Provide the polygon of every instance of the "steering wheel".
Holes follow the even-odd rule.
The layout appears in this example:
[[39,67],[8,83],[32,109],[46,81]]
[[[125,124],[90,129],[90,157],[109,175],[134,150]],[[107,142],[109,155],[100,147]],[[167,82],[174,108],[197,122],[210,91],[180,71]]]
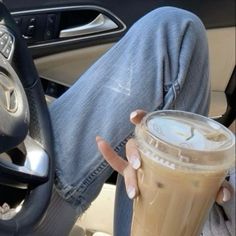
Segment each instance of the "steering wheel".
[[54,172],[54,164],[52,150],[52,135],[49,115],[42,88],[36,69],[26,44],[21,35],[14,21],[6,7],[0,1],[0,184],[3,186],[14,186],[14,188],[27,188],[29,192],[24,200],[22,208],[12,219],[6,220],[0,220],[0,235],[25,235],[31,231],[41,220],[48,206],[53,186]]

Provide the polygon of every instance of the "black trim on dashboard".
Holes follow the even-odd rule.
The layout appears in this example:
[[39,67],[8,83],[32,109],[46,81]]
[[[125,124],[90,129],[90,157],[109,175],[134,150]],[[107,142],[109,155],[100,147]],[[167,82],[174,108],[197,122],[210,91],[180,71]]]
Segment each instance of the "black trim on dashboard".
[[12,12],[12,16],[16,16],[36,14],[53,13],[69,11],[82,10],[95,10],[99,12],[99,13],[103,13],[109,16],[110,19],[114,20],[114,22],[118,24],[118,29],[114,30],[110,32],[105,32],[93,35],[88,35],[80,37],[67,39],[60,40],[53,42],[40,43],[36,45],[30,45],[29,48],[41,48],[49,46],[58,46],[67,43],[73,43],[80,42],[82,38],[84,40],[98,38],[105,36],[110,36],[114,34],[118,34],[121,33],[126,30],[126,25],[117,17],[111,12],[108,10],[101,7],[89,5],[84,5],[86,6],[73,6],[61,7],[51,8],[31,10],[15,12]]
[[40,9],[21,11],[12,12],[11,14],[15,17],[25,16],[30,15],[45,14],[52,13],[60,13],[64,12],[73,11],[93,10],[106,15],[118,25],[118,28],[114,30],[95,34],[65,39],[61,39],[59,38],[56,40],[45,42],[40,42],[36,44],[30,45],[28,46],[31,51],[33,58],[38,57],[59,52],[76,49],[83,47],[95,45],[102,43],[107,43],[107,38],[110,42],[118,39],[126,29],[126,26],[123,21],[122,21],[110,11],[101,7],[97,6],[89,5],[85,5],[83,6],[70,6],[51,8]]
[[16,0],[4,0],[4,4],[13,12],[38,9],[39,10],[47,8],[51,8],[90,5],[98,6],[103,8],[108,9],[121,19],[128,27],[135,22],[135,21],[146,13],[156,8],[164,6],[172,6],[182,8],[190,11],[194,13],[200,17],[204,23],[207,28],[223,27],[227,27],[235,25],[235,0],[206,0],[202,1],[196,0],[157,0],[121,0],[117,1],[113,0],[47,0],[26,0],[22,1]]

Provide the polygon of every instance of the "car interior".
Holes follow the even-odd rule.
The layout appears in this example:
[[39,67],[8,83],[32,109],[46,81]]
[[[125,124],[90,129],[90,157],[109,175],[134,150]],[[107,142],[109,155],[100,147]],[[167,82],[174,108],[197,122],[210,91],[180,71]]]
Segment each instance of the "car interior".
[[[153,9],[164,6],[173,6],[188,10],[196,14],[203,22],[206,27],[209,47],[210,63],[211,93],[210,116],[235,132],[236,101],[235,36],[236,23],[235,6],[235,0],[227,0],[223,1],[217,0],[198,1],[179,0],[173,1],[165,0],[161,1],[149,0],[122,0],[118,1],[98,0],[2,0],[0,4],[0,206],[7,208],[7,215],[0,211],[0,235],[22,235],[38,225],[46,212],[52,193],[55,167],[54,162],[52,132],[47,106],[64,93],[92,64],[118,41],[137,20]],[[70,233],[70,236],[108,236],[113,234],[113,221],[116,172],[107,181],[98,197],[84,214],[78,219]],[[106,211],[103,210],[106,205]]]

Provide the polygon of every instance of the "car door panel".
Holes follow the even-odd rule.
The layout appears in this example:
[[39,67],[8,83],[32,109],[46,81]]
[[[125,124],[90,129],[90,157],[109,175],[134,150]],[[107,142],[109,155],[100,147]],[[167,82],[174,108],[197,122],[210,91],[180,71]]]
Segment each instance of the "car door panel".
[[207,30],[207,34],[209,47],[210,73],[211,83],[211,97],[210,114],[208,114],[212,117],[217,117],[225,113],[227,106],[227,101],[224,93],[227,85],[232,74],[235,66],[235,56],[236,58],[235,51],[235,27],[229,27],[227,28],[220,28]]
[[210,64],[210,73],[212,80],[212,90],[217,91],[224,91],[227,85],[229,79],[233,71],[235,64],[235,33],[236,27],[230,27],[228,28],[221,28],[208,30],[207,33],[209,46]]
[[59,83],[68,87],[72,85],[94,62],[108,50],[112,47],[113,43],[105,44],[94,46],[87,47],[70,51],[54,54],[48,56],[37,58],[34,60],[39,73],[42,78],[53,81]]
[[116,16],[110,11],[102,7],[91,5],[84,5],[80,6],[69,6],[39,9],[11,12],[17,23],[23,36],[26,40],[31,51],[33,57],[37,58],[45,55],[81,48],[87,46],[97,45],[111,40],[116,41],[126,29],[125,24]]
[[[102,44],[102,45],[86,47],[81,49],[74,50],[43,57],[37,58],[35,60],[36,65],[38,69],[40,75],[44,78],[58,82],[67,86],[71,86],[80,75],[87,70],[92,63],[93,63],[110,48],[114,45],[111,43],[109,44]],[[235,62],[235,27],[225,28],[213,29],[207,30],[207,34],[209,46],[210,68],[210,73],[212,81],[212,90],[217,91],[224,91],[234,68]],[[68,74],[65,79],[64,74]],[[63,68],[61,67],[63,64]]]
[[[234,68],[235,62],[235,27],[229,27],[227,28],[211,29],[207,31],[209,46],[210,68],[211,88],[212,92],[211,97],[211,101],[210,116],[218,116],[224,113],[226,109],[227,103],[224,93],[226,86]],[[114,44],[111,43],[88,47],[71,51],[51,55],[35,59],[36,66],[41,77],[70,87],[91,65]]]
[[19,1],[15,0],[6,0],[6,5],[12,10],[14,17],[30,14],[60,14],[74,14],[75,20],[79,14],[75,14],[78,9],[91,10],[96,10],[100,13],[108,14],[114,20],[119,24],[119,30],[102,34],[91,34],[63,39],[57,38],[54,40],[37,43],[32,43],[28,42],[32,55],[35,59],[36,66],[41,77],[48,80],[67,86],[71,86],[92,64],[116,42],[117,42],[133,23],[148,12],[158,7],[165,6],[173,6],[182,8],[191,11],[200,17],[206,27],[209,44],[210,60],[211,90],[212,89],[211,97],[212,97],[210,113],[211,116],[219,116],[225,112],[227,103],[224,92],[235,65],[235,3],[233,0],[217,1],[210,0],[202,1],[192,0],[194,1],[182,0],[169,1],[167,0],[162,1],[128,0],[113,1],[103,0],[89,0],[85,1],[79,0],[63,0],[59,1],[55,0],[34,0]]

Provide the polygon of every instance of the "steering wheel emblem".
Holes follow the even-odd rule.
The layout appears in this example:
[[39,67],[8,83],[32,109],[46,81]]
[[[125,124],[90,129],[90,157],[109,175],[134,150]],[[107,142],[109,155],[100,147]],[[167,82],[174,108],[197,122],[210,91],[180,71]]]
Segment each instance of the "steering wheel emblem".
[[7,76],[1,73],[0,74],[0,106],[4,108],[6,110],[11,113],[13,113],[17,111],[17,102],[16,95],[13,83]]

